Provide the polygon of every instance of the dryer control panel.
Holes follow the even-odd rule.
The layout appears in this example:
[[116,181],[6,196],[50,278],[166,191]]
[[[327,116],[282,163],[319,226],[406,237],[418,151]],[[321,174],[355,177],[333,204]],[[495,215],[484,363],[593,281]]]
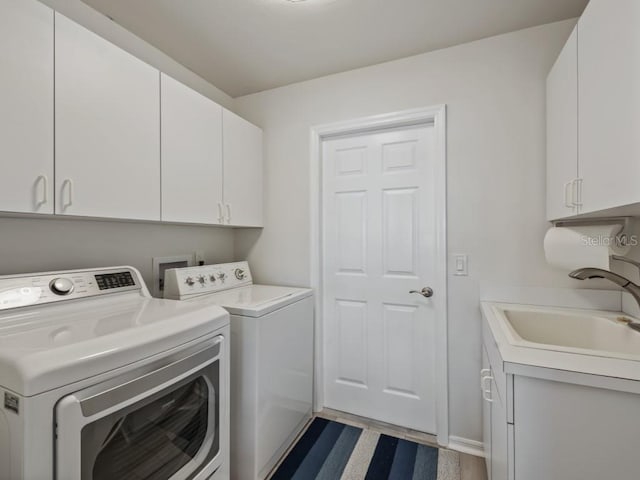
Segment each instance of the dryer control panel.
[[143,291],[143,282],[136,270],[131,267],[117,267],[108,269],[90,270],[79,270],[20,275],[0,276],[0,310],[57,302],[62,301],[129,291],[134,290]]
[[165,272],[165,279],[164,298],[181,300],[203,294],[208,294],[252,284],[252,277],[247,261],[239,262],[170,269]]

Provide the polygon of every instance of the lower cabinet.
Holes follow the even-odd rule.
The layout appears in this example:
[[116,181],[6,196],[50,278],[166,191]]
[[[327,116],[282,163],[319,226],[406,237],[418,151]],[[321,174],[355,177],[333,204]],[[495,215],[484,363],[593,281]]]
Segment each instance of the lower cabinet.
[[491,455],[492,449],[492,440],[491,436],[492,432],[491,423],[492,418],[491,417],[492,403],[490,398],[487,394],[487,390],[484,384],[491,379],[490,378],[491,371],[487,352],[485,347],[483,345],[482,352],[482,369],[480,373],[480,387],[483,399],[483,442],[485,455],[485,459],[487,471],[487,478],[491,480],[492,476],[492,459]]
[[487,341],[486,335],[483,350],[483,369],[481,373],[481,386],[484,403],[483,408],[484,441],[488,480],[636,480],[640,478],[636,456],[637,446],[640,442],[640,382],[563,371],[559,369],[529,367],[532,376],[537,371],[541,377],[506,374],[496,344]]
[[[493,395],[491,405],[491,436],[492,440],[491,445],[492,450],[491,461],[491,468],[492,480],[506,480],[509,478],[508,471],[508,435],[509,425],[507,419],[507,413],[504,401],[497,395]],[[492,381],[492,389],[496,392],[495,381]]]
[[509,426],[505,399],[501,398],[494,376],[502,370],[495,370],[490,363],[486,347],[483,347],[483,367],[480,380],[483,402],[483,439],[488,480],[509,480],[509,475]]
[[[513,390],[515,410],[515,471],[517,480],[600,480],[604,479],[627,480],[637,480],[640,476],[637,458],[637,447],[640,442],[640,389],[639,382],[627,381],[623,388],[636,391],[634,392],[615,390],[608,388],[520,376],[515,376]],[[596,377],[600,380],[588,379],[584,383],[609,382],[610,378]]]

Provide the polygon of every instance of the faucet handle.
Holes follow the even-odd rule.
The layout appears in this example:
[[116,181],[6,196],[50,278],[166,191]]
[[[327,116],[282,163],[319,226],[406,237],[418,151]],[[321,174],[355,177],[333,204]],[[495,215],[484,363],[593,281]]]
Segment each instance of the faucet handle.
[[623,256],[616,255],[612,255],[611,258],[618,261],[633,265],[637,268],[638,268],[640,274],[640,262],[633,260]]

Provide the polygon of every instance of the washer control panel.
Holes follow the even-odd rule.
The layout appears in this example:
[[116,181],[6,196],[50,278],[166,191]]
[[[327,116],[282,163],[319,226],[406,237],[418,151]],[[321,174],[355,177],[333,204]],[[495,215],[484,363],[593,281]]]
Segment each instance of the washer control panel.
[[135,286],[135,282],[130,271],[120,271],[122,272],[105,273],[94,275],[99,290],[104,290]]
[[142,281],[138,276],[135,270],[128,267],[119,267],[112,269],[63,271],[28,275],[0,276],[0,310],[29,306],[87,297],[134,290],[141,290]]
[[221,291],[253,284],[247,261],[223,264],[209,265],[172,269],[165,271],[165,282],[164,297],[171,299],[183,299],[190,296]]

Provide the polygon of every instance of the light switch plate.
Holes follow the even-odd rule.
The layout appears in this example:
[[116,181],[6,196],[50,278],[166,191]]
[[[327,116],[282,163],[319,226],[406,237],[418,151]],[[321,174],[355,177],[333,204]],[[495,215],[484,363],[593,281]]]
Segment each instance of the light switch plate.
[[468,254],[453,254],[453,263],[454,275],[461,276],[468,276]]

